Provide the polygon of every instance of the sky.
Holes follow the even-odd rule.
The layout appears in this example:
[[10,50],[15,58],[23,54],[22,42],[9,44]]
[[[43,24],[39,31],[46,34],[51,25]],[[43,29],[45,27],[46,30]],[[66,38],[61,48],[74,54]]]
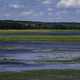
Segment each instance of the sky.
[[80,0],[0,0],[0,20],[19,20],[34,21],[49,22],[80,22]]

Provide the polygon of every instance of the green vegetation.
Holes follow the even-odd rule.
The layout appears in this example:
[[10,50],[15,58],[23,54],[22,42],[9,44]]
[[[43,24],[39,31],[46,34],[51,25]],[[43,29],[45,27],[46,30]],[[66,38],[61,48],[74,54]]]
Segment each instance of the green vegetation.
[[[0,37],[0,41],[80,41],[80,36],[78,35],[79,36],[73,35],[74,36],[71,35],[67,36],[69,35],[64,36],[66,35],[31,35],[25,34],[27,35],[22,35],[8,36],[2,36]],[[57,32],[59,31],[60,32],[64,31],[65,33],[65,31],[70,32],[75,30],[38,30],[40,29],[36,30],[0,30],[0,34],[3,35],[3,34],[7,34],[10,35],[8,34],[20,33],[33,32],[54,32],[52,31]],[[80,30],[76,30],[74,31],[78,32]]]
[[7,34],[11,33],[9,34],[14,33],[20,33],[25,32],[23,33],[28,32],[63,32],[68,31],[66,32],[71,32],[75,31],[76,32],[80,32],[80,30],[65,30],[57,29],[59,30],[54,29],[50,30],[51,29],[36,29],[30,30],[32,29],[24,30],[26,29],[22,30],[18,30],[14,29],[15,30],[12,29],[10,30],[0,30],[0,34],[7,33],[5,34],[9,33]]
[[57,36],[45,35],[19,35],[17,36],[16,36],[12,37],[14,36],[10,37],[12,36],[8,37],[10,36],[0,37],[0,41],[80,41],[80,36],[73,36],[75,35],[71,36],[64,36],[66,35],[61,36]]
[[0,49],[4,49],[11,50],[15,50],[17,48],[14,46],[0,46]]
[[38,71],[32,71],[26,72],[22,72],[16,73],[18,72],[11,73],[13,72],[9,72],[3,73],[5,72],[1,73],[0,74],[0,80],[79,80],[80,78],[80,70],[40,70]]
[[80,29],[80,23],[78,22],[44,22],[30,21],[23,21],[9,20],[0,20],[0,29],[54,29],[58,30],[59,29],[66,30],[70,29],[71,30],[75,30],[76,28],[76,30]]

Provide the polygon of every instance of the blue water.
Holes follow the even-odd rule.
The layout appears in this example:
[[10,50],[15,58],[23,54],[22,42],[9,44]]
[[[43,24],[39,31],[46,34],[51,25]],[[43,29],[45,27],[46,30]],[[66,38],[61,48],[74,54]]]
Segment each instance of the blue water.
[[27,71],[38,70],[42,70],[55,69],[59,70],[70,69],[79,70],[80,68],[80,64],[49,64],[51,65],[48,64],[46,65],[41,65],[37,66],[39,65],[35,66],[37,65],[33,66],[32,65],[30,66],[25,65],[27,66],[22,66],[18,65],[20,66],[16,65],[0,65],[0,71],[2,72],[9,71],[13,72],[11,71],[16,72]]
[[[10,60],[4,61],[2,64],[0,61],[0,70],[1,72],[8,71],[16,71],[18,72],[23,71],[36,70],[51,69],[80,69],[80,64],[78,63],[71,64],[69,63],[70,64],[66,63],[68,64],[58,63],[50,63],[45,61],[51,60],[49,61],[60,60],[72,60],[76,59],[80,57],[80,43],[78,42],[23,42],[19,41],[21,42],[0,42],[0,46],[13,46],[16,48],[14,49],[0,49],[0,59],[5,58],[6,58],[11,60],[13,61],[8,61]],[[13,60],[11,59],[15,59]]]
[[10,33],[6,34],[4,33],[3,35],[3,32],[0,36],[7,36],[5,35],[10,36],[23,35],[80,35],[80,32],[78,31],[73,32],[75,31],[64,31],[66,32],[62,31],[64,32],[60,31],[56,32],[57,31],[53,32],[51,31],[49,32],[19,32],[8,34]]
[[[24,33],[25,32],[21,33],[21,35],[22,34],[27,35],[25,34],[32,35],[33,33],[33,35],[37,34],[35,35],[80,35],[80,32],[79,31],[75,31],[74,33],[74,31],[70,32],[66,31],[65,32],[59,31],[61,32],[30,32],[32,33],[28,32]],[[20,34],[20,33],[17,33],[19,36]]]
[[[0,67],[0,72],[11,71],[19,72],[22,71],[40,70],[49,69],[80,69],[80,64],[76,62],[74,63],[54,63],[55,60],[60,60],[62,61],[67,60],[65,61],[80,59],[80,42],[47,42],[49,41],[43,42],[41,42],[37,41],[39,42],[23,41],[17,41],[19,42],[15,41],[17,42],[0,42]],[[73,32],[75,31],[70,32],[66,31],[64,32],[20,32],[8,34],[2,33],[4,34],[0,34],[0,38],[5,37],[13,37],[17,35],[66,35],[64,36],[69,35],[80,35],[80,32],[78,31]],[[1,48],[1,47],[7,47],[4,49]],[[52,62],[47,62],[47,61],[51,61]],[[7,48],[8,46],[10,48]]]

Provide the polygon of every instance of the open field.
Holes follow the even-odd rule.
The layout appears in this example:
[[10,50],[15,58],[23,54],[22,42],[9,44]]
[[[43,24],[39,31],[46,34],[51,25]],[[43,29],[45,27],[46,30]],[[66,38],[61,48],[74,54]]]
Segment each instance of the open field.
[[3,73],[5,72],[1,73],[0,74],[0,80],[80,80],[80,70],[42,70],[38,71],[34,71],[24,72],[14,73],[16,72],[12,73],[11,72],[9,73],[10,72]]

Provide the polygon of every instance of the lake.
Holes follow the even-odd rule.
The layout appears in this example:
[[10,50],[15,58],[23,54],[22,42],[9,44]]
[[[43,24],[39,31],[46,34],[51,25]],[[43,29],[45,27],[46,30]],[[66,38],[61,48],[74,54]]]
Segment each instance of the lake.
[[0,70],[1,72],[8,71],[14,71],[18,72],[23,71],[38,70],[51,69],[80,69],[80,64],[76,62],[74,63],[60,63],[60,62],[58,63],[57,61],[62,61],[67,60],[65,61],[75,60],[79,58],[80,56],[80,42],[47,42],[49,41],[43,42],[43,41],[41,42],[37,41],[39,42],[23,41],[20,41],[16,42],[0,42],[0,46],[7,47],[14,47],[12,48],[4,49],[0,49],[0,55],[1,59],[0,64]]

